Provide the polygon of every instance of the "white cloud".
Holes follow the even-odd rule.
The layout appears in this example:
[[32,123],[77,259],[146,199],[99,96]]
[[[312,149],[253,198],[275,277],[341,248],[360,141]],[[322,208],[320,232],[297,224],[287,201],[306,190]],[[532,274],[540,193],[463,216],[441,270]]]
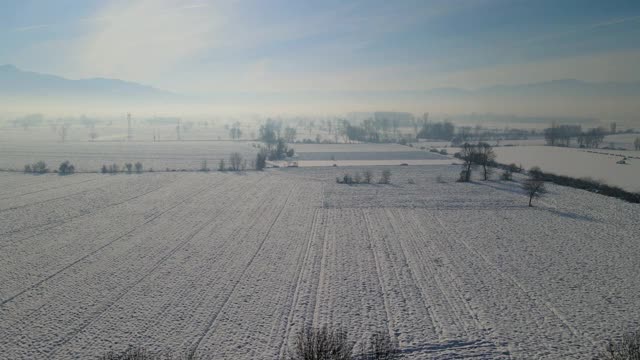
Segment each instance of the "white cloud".
[[100,21],[90,21],[88,34],[80,40],[73,55],[73,60],[77,63],[80,72],[87,76],[117,77],[129,80],[150,81],[184,61],[191,59],[209,46],[215,39],[213,31],[217,20],[212,11],[205,11],[197,4],[190,6],[185,6],[179,2],[163,0],[136,0],[132,1],[112,1],[91,18]]

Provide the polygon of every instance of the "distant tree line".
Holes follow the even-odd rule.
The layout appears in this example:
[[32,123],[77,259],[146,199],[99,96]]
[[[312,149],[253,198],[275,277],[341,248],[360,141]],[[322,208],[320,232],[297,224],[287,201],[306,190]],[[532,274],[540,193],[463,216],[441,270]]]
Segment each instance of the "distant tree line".
[[295,139],[296,133],[295,129],[289,128],[285,128],[285,137],[281,136],[281,131],[282,123],[268,119],[265,124],[261,125],[259,131],[259,140],[263,142],[266,148],[257,155],[256,162],[260,162],[262,156],[269,160],[280,160],[286,157],[292,157],[295,153],[294,149],[288,147],[287,142],[293,141]]
[[128,174],[132,174],[135,170],[135,173],[139,174],[143,172],[143,164],[140,162],[136,162],[135,164],[129,163],[125,163],[121,169],[117,164],[105,165],[101,166],[101,174],[114,174],[124,172]]
[[[582,148],[598,148],[602,143],[608,131],[601,127],[594,128],[584,131],[580,125],[559,125],[553,124],[552,126],[544,130],[544,135],[547,145],[554,146],[560,146],[567,147],[571,145],[572,139],[576,139],[578,146]],[[611,127],[615,130],[615,127]]]

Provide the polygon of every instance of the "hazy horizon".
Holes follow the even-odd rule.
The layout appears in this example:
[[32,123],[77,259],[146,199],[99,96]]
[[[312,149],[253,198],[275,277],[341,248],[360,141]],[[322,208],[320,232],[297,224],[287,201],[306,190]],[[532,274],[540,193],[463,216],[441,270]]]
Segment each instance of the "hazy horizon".
[[[211,1],[62,1],[30,1],[2,4],[0,64],[11,64],[22,70],[74,79],[107,78],[142,84],[187,97],[179,100],[134,105],[134,110],[170,112],[191,112],[336,113],[383,110],[454,113],[490,112],[531,116],[586,116],[612,120],[635,121],[637,93],[622,95],[615,88],[640,81],[637,65],[640,61],[640,4],[634,1],[539,1],[533,2],[493,0],[471,1],[403,1],[390,4],[380,1],[327,2],[307,4],[290,1],[261,2],[255,1],[219,2]],[[519,95],[429,93],[434,89],[452,88],[474,90],[495,86],[514,86],[545,83],[571,78],[585,83],[606,83],[612,86],[593,94],[565,89],[561,92]],[[105,100],[102,104],[75,103],[73,99],[47,93],[47,97],[4,97],[8,107],[18,111],[39,110],[61,111],[77,106],[79,111],[115,105]]]

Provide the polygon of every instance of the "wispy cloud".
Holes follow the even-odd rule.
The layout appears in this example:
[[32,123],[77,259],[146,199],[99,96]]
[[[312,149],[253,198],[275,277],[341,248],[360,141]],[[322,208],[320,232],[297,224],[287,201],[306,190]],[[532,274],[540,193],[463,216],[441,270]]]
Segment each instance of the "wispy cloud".
[[37,25],[31,25],[27,26],[19,27],[12,29],[13,32],[23,32],[35,30],[50,27],[54,25],[50,24],[39,24]]

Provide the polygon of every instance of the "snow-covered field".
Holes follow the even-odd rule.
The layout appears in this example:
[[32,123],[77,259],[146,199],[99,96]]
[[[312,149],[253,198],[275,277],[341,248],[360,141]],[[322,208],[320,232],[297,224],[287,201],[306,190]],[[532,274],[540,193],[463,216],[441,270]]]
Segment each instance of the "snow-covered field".
[[221,159],[228,161],[230,154],[234,152],[239,152],[249,161],[254,160],[258,150],[250,142],[228,141],[138,142],[64,142],[48,142],[38,143],[32,141],[28,143],[5,142],[0,144],[0,169],[22,170],[26,164],[31,164],[41,160],[45,161],[51,170],[56,169],[62,161],[68,160],[75,166],[77,171],[92,172],[100,171],[101,166],[115,163],[122,167],[124,163],[129,163],[141,162],[145,169],[163,170],[168,169],[179,169],[195,170],[200,169],[203,160],[207,160],[209,168],[215,168]]
[[[606,153],[625,153],[620,151],[600,150],[593,150],[589,152],[584,149],[543,146],[516,146],[512,147],[494,147],[498,162],[507,164],[511,163],[520,164],[527,169],[538,165],[543,171],[580,178],[589,177],[631,191],[640,192],[640,159],[629,159],[628,164],[617,164],[616,162],[622,159],[620,156],[610,155]],[[630,151],[627,155],[636,156],[637,152]],[[603,153],[593,153],[597,151]]]
[[[301,168],[242,173],[151,173],[139,175],[79,174],[65,177],[0,173],[0,357],[9,359],[34,358],[89,358],[110,349],[122,349],[131,344],[142,345],[152,350],[197,348],[202,354],[219,359],[280,359],[302,326],[343,326],[356,341],[379,329],[398,339],[404,355],[409,359],[450,358],[586,359],[597,353],[606,338],[640,325],[640,206],[582,191],[549,185],[550,194],[531,209],[516,183],[491,182],[455,183],[458,166],[392,167],[392,185],[336,185],[335,176],[361,171],[365,168]],[[369,167],[377,178],[384,167]]]

